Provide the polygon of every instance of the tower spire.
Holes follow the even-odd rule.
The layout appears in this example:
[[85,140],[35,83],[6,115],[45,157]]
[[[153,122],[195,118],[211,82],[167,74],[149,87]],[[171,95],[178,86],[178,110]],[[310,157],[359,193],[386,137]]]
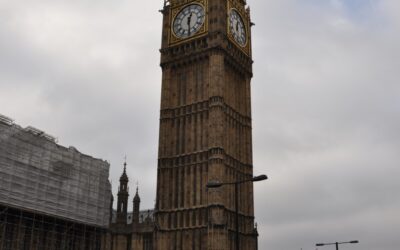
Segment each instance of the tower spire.
[[124,168],[123,172],[126,173],[126,168],[127,162],[126,164],[127,160],[127,156],[125,154],[124,161]]
[[127,184],[128,180],[128,177],[126,173],[126,168],[127,164],[126,160],[126,156],[125,155],[125,160],[123,166],[124,166],[123,168],[123,172],[120,178],[120,183],[122,182],[126,182]]
[[140,197],[138,191],[138,186],[137,184],[136,193],[134,197],[134,203],[136,201],[140,202]]
[[139,223],[140,205],[140,199],[138,191],[138,183],[137,181],[136,193],[133,199],[133,219],[132,217],[133,224],[137,224]]
[[128,184],[129,180],[127,175],[126,172],[126,164],[127,166],[126,159],[126,155],[125,158],[123,172],[120,178],[120,184],[118,193],[117,210],[117,222],[119,223],[123,223],[123,224],[127,223],[127,209],[129,193],[128,190]]

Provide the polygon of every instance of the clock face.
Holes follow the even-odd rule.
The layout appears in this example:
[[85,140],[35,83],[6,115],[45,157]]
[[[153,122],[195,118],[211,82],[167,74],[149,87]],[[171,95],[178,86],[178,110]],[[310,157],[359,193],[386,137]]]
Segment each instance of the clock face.
[[176,16],[173,22],[173,31],[175,35],[180,38],[186,38],[191,36],[195,34],[202,26],[204,22],[205,18],[205,14],[204,9],[201,5],[197,4],[192,4],[183,8]]
[[246,36],[246,31],[244,23],[240,15],[236,10],[232,9],[230,12],[229,17],[229,29],[235,41],[241,46],[245,46],[247,41]]

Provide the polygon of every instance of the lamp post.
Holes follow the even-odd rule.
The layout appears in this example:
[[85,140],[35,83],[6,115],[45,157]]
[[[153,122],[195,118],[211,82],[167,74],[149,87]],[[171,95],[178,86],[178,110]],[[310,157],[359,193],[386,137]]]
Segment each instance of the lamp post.
[[236,235],[235,239],[236,245],[236,250],[239,250],[239,224],[238,219],[239,221],[238,201],[238,188],[239,184],[245,183],[248,182],[254,182],[266,180],[268,177],[265,175],[259,175],[247,180],[232,182],[210,182],[205,186],[208,188],[218,188],[224,185],[234,185],[235,187],[235,219]]
[[345,244],[349,243],[353,244],[355,243],[359,243],[359,241],[357,240],[352,240],[354,241],[343,242],[327,243],[317,243],[316,246],[332,245],[336,245],[336,250],[339,250],[338,245],[341,244]]

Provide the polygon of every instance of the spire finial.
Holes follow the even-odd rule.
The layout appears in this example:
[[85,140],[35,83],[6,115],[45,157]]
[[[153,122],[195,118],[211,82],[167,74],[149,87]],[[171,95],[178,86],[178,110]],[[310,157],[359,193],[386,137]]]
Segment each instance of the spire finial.
[[127,167],[126,159],[126,155],[124,158],[124,163],[123,172],[120,178],[120,183],[121,181],[128,182],[128,178],[126,172],[126,165]]
[[127,158],[127,157],[125,154],[124,161],[124,173],[126,173],[126,168],[127,162],[126,164]]
[[137,181],[136,184],[137,185],[136,189],[136,193],[134,197],[134,202],[140,202],[140,197],[138,191],[139,181]]

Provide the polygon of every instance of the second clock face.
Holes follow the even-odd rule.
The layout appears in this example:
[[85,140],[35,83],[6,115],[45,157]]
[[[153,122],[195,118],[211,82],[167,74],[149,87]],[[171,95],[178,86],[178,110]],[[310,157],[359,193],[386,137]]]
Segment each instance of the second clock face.
[[234,9],[233,8],[230,12],[229,17],[229,30],[235,41],[241,46],[245,46],[247,41],[246,36],[246,31],[244,23],[239,13]]
[[191,36],[197,33],[202,26],[204,22],[205,18],[205,14],[204,9],[201,5],[197,4],[192,4],[183,8],[176,16],[173,22],[173,31],[175,35],[180,38],[186,38]]

